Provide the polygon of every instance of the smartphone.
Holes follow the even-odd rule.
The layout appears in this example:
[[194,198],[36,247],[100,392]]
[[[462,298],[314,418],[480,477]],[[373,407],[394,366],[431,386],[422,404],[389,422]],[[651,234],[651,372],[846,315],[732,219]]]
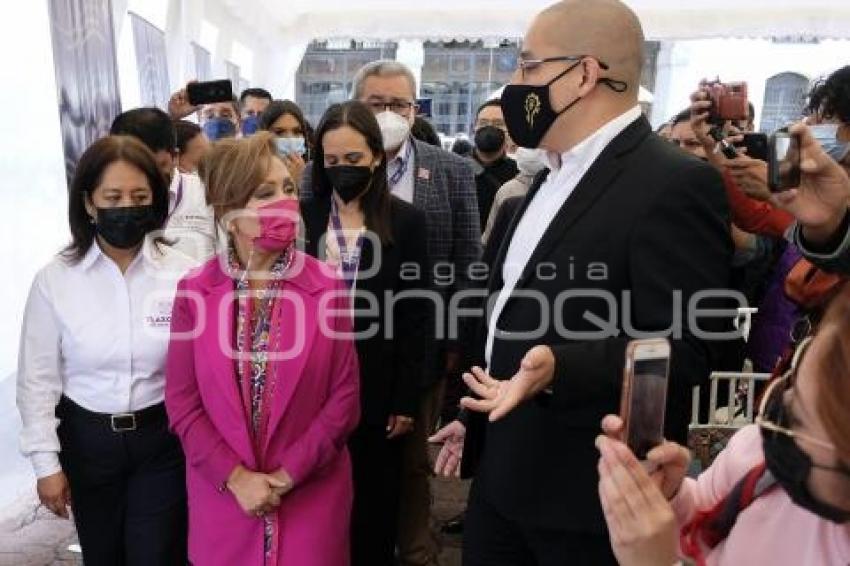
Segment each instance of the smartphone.
[[768,144],[768,184],[771,191],[776,192],[782,192],[799,186],[801,182],[801,172],[800,168],[801,154],[801,141],[799,135],[789,133],[786,127],[771,135]]
[[188,102],[194,106],[219,102],[230,102],[234,99],[232,86],[232,82],[228,79],[203,82],[194,82],[187,85]]
[[663,442],[666,405],[671,347],[669,341],[665,339],[632,340],[627,346],[626,359],[622,389],[620,415],[624,425],[623,434],[624,441],[640,460],[644,460],[648,451]]
[[745,133],[743,136],[743,141],[737,146],[746,149],[746,155],[752,158],[767,162],[769,158],[768,146],[769,142],[767,135],[763,133]]

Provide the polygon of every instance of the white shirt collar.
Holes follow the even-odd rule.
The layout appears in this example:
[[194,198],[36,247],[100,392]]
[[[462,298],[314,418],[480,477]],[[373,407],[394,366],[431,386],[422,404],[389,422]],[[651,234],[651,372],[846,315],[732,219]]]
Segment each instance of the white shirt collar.
[[[159,245],[151,234],[148,234],[143,241],[141,249],[130,265],[132,267],[139,259],[139,253],[142,257],[143,261],[150,266],[156,266],[160,260],[163,252],[159,249]],[[83,259],[76,266],[83,271],[89,270],[100,258],[108,259],[100,247],[96,237]]]
[[631,124],[641,116],[642,110],[638,104],[631,109],[610,121],[568,151],[559,155],[553,152],[546,152],[545,159],[552,173],[557,173],[566,163],[592,163],[610,143]]

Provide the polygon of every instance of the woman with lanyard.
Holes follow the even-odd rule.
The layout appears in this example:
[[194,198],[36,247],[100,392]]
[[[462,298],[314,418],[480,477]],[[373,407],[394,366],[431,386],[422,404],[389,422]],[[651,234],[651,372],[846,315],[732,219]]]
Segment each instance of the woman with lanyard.
[[86,566],[186,564],[186,501],[184,458],[178,439],[169,432],[164,404],[165,366],[171,308],[177,282],[194,262],[151,234],[165,225],[169,193],[152,154],[141,142],[126,136],[111,136],[95,142],[81,157],[69,193],[70,246],[36,275],[24,315],[18,373],[18,406],[23,420],[21,449],[33,461],[40,501],[58,516],[66,517],[71,506]]
[[352,522],[352,563],[356,566],[393,565],[401,474],[401,437],[411,431],[419,399],[423,367],[432,337],[428,330],[434,307],[427,290],[428,267],[424,213],[389,194],[381,130],[369,107],[354,101],[330,107],[317,129],[313,171],[312,198],[302,204],[308,253],[324,258],[337,269],[352,294],[356,344],[360,362],[362,420],[349,443],[353,463],[355,498]]
[[186,450],[189,506],[189,557],[192,563],[206,566],[257,565],[339,566],[349,563],[348,525],[352,498],[350,461],[345,444],[359,417],[358,364],[350,332],[349,297],[331,269],[294,249],[299,216],[297,191],[268,131],[244,138],[216,142],[199,167],[217,222],[228,236],[226,251],[180,282],[172,316],[172,335],[167,364],[166,403],[171,423]]

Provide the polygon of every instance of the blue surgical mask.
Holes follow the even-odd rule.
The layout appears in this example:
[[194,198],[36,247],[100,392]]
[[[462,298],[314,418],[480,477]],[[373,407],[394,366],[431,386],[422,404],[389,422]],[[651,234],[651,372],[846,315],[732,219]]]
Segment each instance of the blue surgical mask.
[[204,123],[203,128],[204,133],[210,141],[216,141],[223,138],[235,136],[236,130],[235,124],[229,119],[219,117],[215,117],[208,120]]
[[243,118],[241,129],[243,136],[249,136],[254,134],[259,128],[259,117],[256,115],[251,115]]
[[280,155],[302,155],[305,153],[306,149],[305,139],[302,137],[277,137],[276,142],[277,148]]
[[838,124],[820,124],[809,127],[814,137],[820,144],[826,153],[839,164],[847,157],[850,152],[850,142],[843,142],[837,139],[839,126]]

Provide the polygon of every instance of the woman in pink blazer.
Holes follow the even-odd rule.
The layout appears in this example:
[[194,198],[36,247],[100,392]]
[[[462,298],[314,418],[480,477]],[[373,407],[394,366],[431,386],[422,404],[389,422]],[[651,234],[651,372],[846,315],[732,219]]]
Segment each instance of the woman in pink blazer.
[[172,316],[172,334],[167,363],[166,402],[171,426],[181,439],[186,454],[189,507],[189,558],[195,566],[235,565],[344,566],[349,563],[349,519],[353,496],[350,463],[345,444],[359,417],[358,365],[343,286],[328,269],[293,248],[299,218],[296,187],[276,152],[273,136],[265,132],[242,140],[224,140],[214,145],[200,168],[218,224],[228,233],[227,249],[179,283]]

